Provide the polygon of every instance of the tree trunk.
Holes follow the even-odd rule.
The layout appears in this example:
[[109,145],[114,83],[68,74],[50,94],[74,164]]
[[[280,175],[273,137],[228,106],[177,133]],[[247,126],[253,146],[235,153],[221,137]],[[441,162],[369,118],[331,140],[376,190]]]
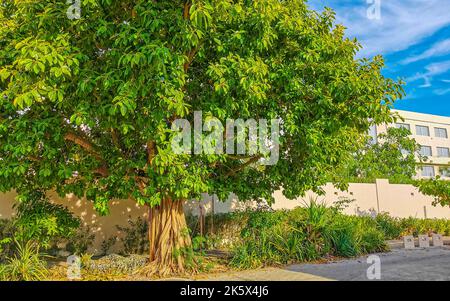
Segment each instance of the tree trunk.
[[179,200],[173,201],[170,199],[164,199],[160,205],[149,209],[149,224],[150,262],[148,274],[153,275],[165,276],[167,275],[184,273],[186,268],[185,261],[183,254],[191,249],[191,241],[186,222],[183,206],[184,201]]

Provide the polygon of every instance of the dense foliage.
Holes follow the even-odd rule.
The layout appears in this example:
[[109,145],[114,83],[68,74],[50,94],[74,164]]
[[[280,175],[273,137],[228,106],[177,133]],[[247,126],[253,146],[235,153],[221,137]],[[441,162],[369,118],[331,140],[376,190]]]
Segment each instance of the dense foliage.
[[68,238],[74,235],[80,226],[80,220],[76,217],[64,206],[53,204],[48,200],[43,192],[37,190],[21,195],[18,199],[16,206],[16,210],[17,214],[13,221],[16,231],[13,236],[20,241],[31,241],[38,242],[42,248],[50,248],[52,240],[63,238]]
[[352,182],[371,182],[377,179],[388,179],[393,183],[412,183],[412,179],[416,176],[418,163],[427,159],[419,154],[420,146],[413,138],[410,138],[411,132],[404,128],[389,127],[385,133],[378,134],[375,142],[373,137],[367,137],[364,147],[357,151],[342,172],[343,176]]
[[148,232],[148,223],[140,217],[137,220],[128,219],[128,226],[125,227],[121,226],[115,226],[121,234],[119,240],[123,245],[123,254],[144,254],[144,252],[148,251],[148,235],[146,235]]
[[[83,2],[81,20],[71,20],[66,17],[67,7],[63,1],[3,1],[0,7],[1,36],[0,61],[1,82],[0,155],[3,161],[0,176],[0,187],[2,191],[26,186],[33,183],[44,189],[56,188],[61,193],[73,192],[80,196],[86,195],[100,212],[106,213],[108,200],[132,196],[141,203],[156,205],[167,195],[179,200],[194,197],[203,192],[217,192],[224,196],[233,191],[243,199],[271,199],[273,190],[283,186],[285,195],[295,196],[322,183],[326,174],[342,161],[354,144],[354,133],[367,131],[371,122],[389,121],[389,105],[402,94],[399,85],[380,74],[384,62],[379,56],[371,60],[353,58],[360,47],[357,42],[344,38],[344,26],[333,27],[334,14],[328,9],[322,15],[307,9],[304,1],[296,0],[281,2],[273,0],[259,1],[122,1],[92,0]],[[264,169],[239,168],[247,159],[224,155],[199,156],[175,155],[169,150],[170,122],[176,117],[191,119],[194,110],[202,110],[204,115],[213,115],[222,120],[226,118],[283,118],[283,133],[279,163]],[[230,174],[229,169],[242,171]]]
[[240,268],[252,268],[264,265],[283,264],[315,260],[330,256],[350,257],[366,253],[386,250],[385,239],[382,231],[372,226],[370,217],[363,218],[343,215],[337,210],[312,202],[307,208],[298,208],[291,211],[263,212],[250,215],[247,226],[242,230],[242,243],[235,248],[231,264]]
[[[16,213],[14,217],[9,220],[0,220],[0,264],[7,263],[6,267],[2,266],[1,277],[8,277],[14,280],[37,280],[41,270],[45,267],[45,263],[41,258],[40,251],[50,251],[50,249],[56,249],[57,244],[62,240],[74,241],[74,237],[80,230],[80,220],[72,215],[64,206],[52,204],[40,190],[34,190],[21,194],[15,207]],[[30,274],[36,273],[35,277]]]
[[435,197],[434,205],[438,204],[442,206],[450,206],[450,181],[437,178],[435,179],[431,179],[419,180],[415,182],[415,184],[423,194]]
[[12,255],[14,250],[13,238],[16,230],[13,224],[8,220],[6,220],[2,219],[1,221],[0,219],[0,263],[4,261],[7,257]]

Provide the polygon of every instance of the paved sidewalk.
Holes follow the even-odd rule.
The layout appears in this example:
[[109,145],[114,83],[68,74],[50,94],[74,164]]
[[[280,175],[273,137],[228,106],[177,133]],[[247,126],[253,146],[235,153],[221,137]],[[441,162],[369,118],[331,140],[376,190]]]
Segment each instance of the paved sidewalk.
[[[396,281],[437,281],[450,280],[450,248],[445,247],[441,248],[433,248],[405,250],[406,249],[395,249],[388,253],[374,254],[380,256],[381,264],[381,280]],[[308,264],[293,265],[286,268],[289,270],[304,273],[310,273],[319,276],[342,281],[367,281],[367,269],[372,265],[367,263],[367,256],[356,259],[346,260],[322,265]]]
[[[303,264],[291,265],[284,268],[266,268],[262,269],[238,272],[232,272],[217,274],[212,274],[195,280],[222,281],[249,281],[253,280],[268,281],[331,281],[335,280],[344,281],[367,281],[367,269],[372,265],[366,262],[368,255],[354,259],[344,260],[323,264]],[[381,280],[403,280],[410,281],[417,280],[421,281],[442,280],[450,280],[450,247],[444,247],[442,248],[434,248],[406,250],[404,249],[395,249],[388,253],[374,254],[379,256],[381,261]]]

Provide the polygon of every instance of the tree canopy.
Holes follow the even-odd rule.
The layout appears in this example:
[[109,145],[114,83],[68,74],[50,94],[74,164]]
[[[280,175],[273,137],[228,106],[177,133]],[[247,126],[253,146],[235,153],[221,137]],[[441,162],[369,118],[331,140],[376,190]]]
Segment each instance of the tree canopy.
[[415,186],[420,190],[420,192],[426,195],[433,196],[435,199],[433,205],[450,206],[450,181],[441,179],[439,177],[435,179],[427,179],[419,180],[415,182]]
[[[379,55],[371,59],[355,58],[361,44],[345,37],[345,27],[334,23],[334,13],[329,8],[320,13],[309,9],[303,0],[234,1],[230,0],[157,1],[131,0],[82,0],[80,19],[68,19],[66,1],[22,1],[4,0],[0,5],[0,187],[0,191],[37,189],[46,190],[55,189],[62,195],[70,192],[93,201],[94,207],[103,214],[108,213],[108,202],[115,198],[132,198],[162,212],[176,210],[170,205],[163,205],[164,200],[184,200],[198,197],[202,192],[217,193],[222,200],[232,191],[242,200],[272,200],[272,192],[281,188],[288,198],[294,198],[325,183],[329,174],[350,157],[360,134],[367,132],[371,124],[391,122],[390,107],[403,93],[400,83],[382,76],[383,60]],[[170,146],[172,121],[181,118],[193,121],[193,112],[200,110],[206,115],[221,119],[281,119],[280,158],[276,165],[263,167],[257,164],[261,156],[205,155],[174,154]]]
[[345,169],[343,176],[348,178],[348,181],[373,181],[376,179],[388,179],[394,182],[412,182],[412,180],[417,174],[418,163],[422,162],[427,159],[419,154],[420,146],[413,138],[410,138],[411,133],[408,129],[402,128],[388,127],[386,132],[380,134],[376,137],[366,136],[364,146],[357,150]]

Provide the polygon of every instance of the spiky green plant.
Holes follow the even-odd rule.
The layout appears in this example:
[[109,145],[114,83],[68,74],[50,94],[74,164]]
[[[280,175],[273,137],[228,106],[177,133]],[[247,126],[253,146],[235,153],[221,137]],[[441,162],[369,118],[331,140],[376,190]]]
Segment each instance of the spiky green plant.
[[38,244],[31,241],[24,242],[15,241],[16,247],[16,254],[8,259],[5,265],[0,268],[0,279],[4,281],[33,281],[44,280],[48,273],[46,262],[41,257]]

